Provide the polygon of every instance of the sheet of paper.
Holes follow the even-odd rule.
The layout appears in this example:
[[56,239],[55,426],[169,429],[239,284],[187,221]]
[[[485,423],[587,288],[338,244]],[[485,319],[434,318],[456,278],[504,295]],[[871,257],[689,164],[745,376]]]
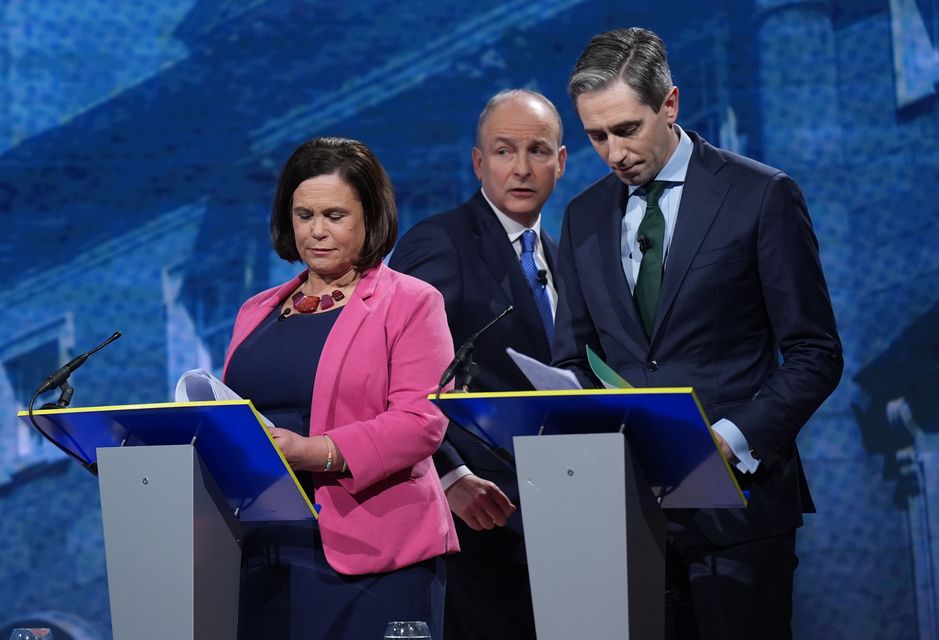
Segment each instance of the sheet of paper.
[[589,364],[593,373],[601,382],[606,389],[617,389],[634,388],[631,384],[623,378],[597,355],[588,345],[586,349]]
[[[193,369],[182,374],[178,380],[175,392],[175,402],[196,402],[220,400],[241,400],[242,398],[220,380],[204,369]],[[275,425],[265,417],[261,416],[264,423],[271,428]]]
[[564,390],[581,389],[582,386],[573,373],[569,370],[554,368],[544,364],[537,360],[507,347],[506,352],[528,379],[535,390]]

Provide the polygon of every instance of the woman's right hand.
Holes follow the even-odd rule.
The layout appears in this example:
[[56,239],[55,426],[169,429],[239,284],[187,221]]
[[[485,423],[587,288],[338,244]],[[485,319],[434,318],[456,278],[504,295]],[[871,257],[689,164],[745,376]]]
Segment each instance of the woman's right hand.
[[315,461],[325,458],[325,452],[317,458],[313,439],[299,435],[287,429],[272,427],[270,433],[275,443],[292,469],[297,470],[315,470]]
[[273,439],[289,464],[295,470],[305,470],[319,472],[325,471],[326,460],[332,457],[332,461],[329,471],[338,472],[343,468],[344,458],[334,443],[324,435],[309,437],[301,436],[287,429],[272,427],[270,431]]

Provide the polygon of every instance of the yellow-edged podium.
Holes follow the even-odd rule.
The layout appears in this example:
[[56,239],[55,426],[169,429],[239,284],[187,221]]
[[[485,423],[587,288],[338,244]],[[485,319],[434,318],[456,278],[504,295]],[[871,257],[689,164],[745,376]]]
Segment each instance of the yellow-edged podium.
[[[260,521],[314,521],[316,512],[249,400],[231,401],[175,403],[61,409],[34,412],[35,421],[52,438],[98,472],[113,633],[115,640],[215,639],[228,640],[236,637],[241,544],[245,529]],[[18,415],[28,422],[27,411]]]
[[746,508],[746,498],[726,460],[721,455],[707,419],[691,387],[447,394],[435,400],[450,419],[489,445],[495,455],[516,468],[538,640],[585,638],[660,638],[664,636],[665,508]]

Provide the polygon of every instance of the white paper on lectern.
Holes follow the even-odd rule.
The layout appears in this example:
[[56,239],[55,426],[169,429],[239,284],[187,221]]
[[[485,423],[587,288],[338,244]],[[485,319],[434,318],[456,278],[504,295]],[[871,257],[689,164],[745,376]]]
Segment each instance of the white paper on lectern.
[[535,390],[571,390],[582,389],[582,386],[572,371],[548,366],[539,361],[524,354],[518,352],[511,348],[507,348],[506,352],[528,379]]
[[[204,369],[193,369],[182,374],[178,380],[175,392],[175,402],[191,402],[237,400],[243,399],[220,380]],[[262,415],[262,421],[269,427],[274,427],[273,423]]]

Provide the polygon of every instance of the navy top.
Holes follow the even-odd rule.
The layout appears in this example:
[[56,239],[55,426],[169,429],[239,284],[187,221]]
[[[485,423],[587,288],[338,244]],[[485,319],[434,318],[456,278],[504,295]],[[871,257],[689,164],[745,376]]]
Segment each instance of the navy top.
[[[240,640],[355,638],[379,638],[389,620],[428,620],[436,639],[442,636],[444,573],[439,557],[385,573],[350,576],[340,575],[328,565],[317,524],[276,522],[249,531],[243,541],[238,623]],[[314,378],[326,339],[342,310],[303,315],[293,314],[279,322],[279,306],[233,352],[226,374],[226,383],[278,426],[308,436]],[[312,472],[296,472],[298,480],[311,499],[313,495]]]
[[[237,348],[231,357],[226,374],[225,383],[243,398],[250,399],[256,409],[278,427],[288,429],[302,436],[308,436],[315,375],[325,342],[342,309],[315,314],[292,314],[279,321],[281,309],[278,305]],[[305,491],[312,497],[312,474],[308,472],[295,472]]]

